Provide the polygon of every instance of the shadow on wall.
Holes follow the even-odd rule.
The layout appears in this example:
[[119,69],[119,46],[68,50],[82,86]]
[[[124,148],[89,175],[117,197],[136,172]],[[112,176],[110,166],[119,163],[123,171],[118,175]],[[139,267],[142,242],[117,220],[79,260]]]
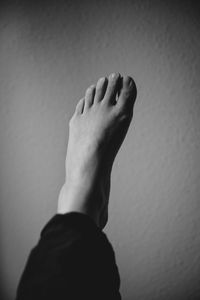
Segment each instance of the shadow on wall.
[[2,287],[0,287],[0,299],[3,300],[11,300],[10,296],[9,298],[8,295],[6,294],[7,293],[2,290]]
[[2,258],[3,256],[1,252],[1,244],[0,247],[0,279],[1,277],[0,282],[0,299],[3,300],[13,300],[8,294],[6,291],[5,284],[5,274],[3,274],[2,270],[4,269],[2,263]]
[[[2,242],[3,238],[2,227],[3,227],[0,220],[0,300],[14,300],[8,294],[8,286],[6,286],[6,277],[4,271],[5,267],[3,261],[4,263],[3,247]],[[0,211],[2,211],[2,203],[0,202]],[[0,193],[0,201],[1,201],[2,196]],[[1,185],[0,187],[0,192],[1,190]]]

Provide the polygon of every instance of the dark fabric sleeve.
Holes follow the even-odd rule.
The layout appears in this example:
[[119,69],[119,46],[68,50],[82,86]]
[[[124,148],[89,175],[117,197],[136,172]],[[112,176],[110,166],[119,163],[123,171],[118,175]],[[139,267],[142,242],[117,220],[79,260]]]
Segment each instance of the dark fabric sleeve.
[[120,300],[121,298],[119,291],[120,281],[118,269],[116,265],[114,252],[112,247],[105,234],[96,225],[90,217],[80,213],[73,212],[63,215],[56,214],[47,224],[42,231],[39,242],[30,254],[18,287],[16,300],[36,300],[45,299],[68,300],[87,299],[100,300],[98,299]]

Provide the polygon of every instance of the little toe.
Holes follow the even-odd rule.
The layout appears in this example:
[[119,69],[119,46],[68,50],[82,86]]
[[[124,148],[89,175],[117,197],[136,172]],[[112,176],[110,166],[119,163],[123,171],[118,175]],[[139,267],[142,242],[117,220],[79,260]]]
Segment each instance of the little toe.
[[77,113],[75,114],[82,114],[84,109],[84,105],[85,101],[83,97],[82,99],[80,99],[76,106],[75,112]]
[[131,77],[127,76],[124,78],[123,79],[122,86],[117,103],[117,105],[116,105],[120,111],[125,112],[132,114],[133,110],[133,107],[136,99],[137,93],[136,85],[134,81]]
[[103,77],[99,79],[96,86],[96,91],[94,101],[94,103],[96,103],[100,102],[103,98],[105,94],[107,85],[108,83],[108,79],[105,77]]
[[116,98],[120,88],[120,80],[121,78],[119,73],[114,73],[109,76],[109,78],[107,88],[105,93],[103,101],[107,103],[108,104],[112,105],[116,103]]
[[95,92],[95,85],[91,85],[86,91],[85,96],[85,102],[84,111],[89,109],[92,105],[94,100]]

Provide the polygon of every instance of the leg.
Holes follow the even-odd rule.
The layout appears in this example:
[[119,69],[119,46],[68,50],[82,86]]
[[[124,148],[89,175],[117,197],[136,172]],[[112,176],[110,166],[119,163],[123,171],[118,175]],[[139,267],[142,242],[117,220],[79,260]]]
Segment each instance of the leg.
[[70,122],[70,130],[66,161],[66,179],[59,196],[58,207],[58,214],[51,219],[42,231],[39,242],[31,252],[17,290],[17,300],[56,300],[100,299],[121,300],[119,291],[120,280],[113,249],[102,229],[106,224],[108,216],[108,203],[110,188],[110,178],[113,162],[127,132],[133,113],[133,107],[136,96],[136,88],[133,80],[129,76],[122,80],[119,75],[115,75],[99,80],[96,86],[92,86],[86,91],[85,98],[79,101],[74,114]]

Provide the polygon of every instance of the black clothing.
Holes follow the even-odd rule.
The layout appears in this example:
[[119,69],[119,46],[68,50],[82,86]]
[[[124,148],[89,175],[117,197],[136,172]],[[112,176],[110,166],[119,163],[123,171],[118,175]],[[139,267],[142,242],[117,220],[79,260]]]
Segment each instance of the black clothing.
[[16,300],[75,300],[79,299],[88,300],[120,300],[121,298],[119,291],[120,283],[120,279],[113,249],[105,234],[93,221],[91,218],[83,214],[75,212],[71,212],[63,215],[58,214],[53,217],[42,230],[38,244],[33,249],[30,254],[24,271],[18,287]]

